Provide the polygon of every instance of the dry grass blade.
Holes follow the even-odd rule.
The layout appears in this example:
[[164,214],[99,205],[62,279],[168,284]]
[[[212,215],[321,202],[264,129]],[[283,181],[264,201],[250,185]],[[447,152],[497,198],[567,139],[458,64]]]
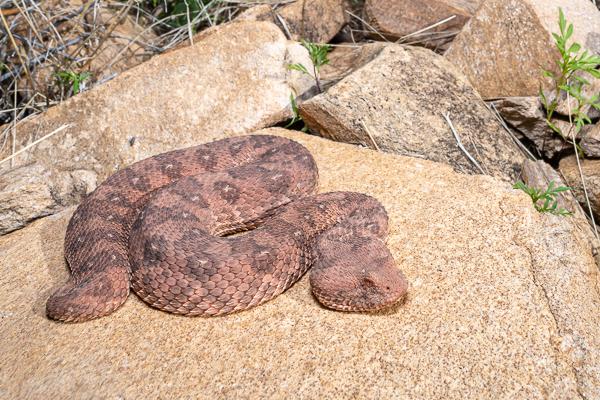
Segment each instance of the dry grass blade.
[[[571,136],[571,141],[573,145],[575,155],[579,174],[581,181],[585,199],[594,233],[597,239],[600,239],[595,221],[595,220],[588,193],[587,187],[584,175],[581,166],[581,162],[575,136],[576,134],[575,130],[571,128],[570,132]],[[567,91],[567,104],[569,119],[569,123],[573,126],[570,94]]]
[[466,156],[479,170],[482,174],[486,174],[482,167],[480,165],[472,156],[466,149],[463,145],[461,140],[450,118],[449,113],[445,113],[447,114],[442,114],[453,134],[458,146],[463,152]]
[[356,15],[350,11],[349,10],[345,10],[345,12],[359,21],[363,23],[366,27],[370,29],[370,31],[376,34],[382,39],[387,42],[391,43],[384,35],[371,25],[362,18]]
[[526,156],[533,161],[536,161],[537,159],[527,148],[514,134],[510,128],[504,120],[494,104],[486,104],[486,105],[504,129],[509,135],[513,141]]
[[364,122],[365,121],[361,121],[361,124],[363,128],[367,134],[375,149],[375,150],[380,151],[379,147],[374,139],[373,135],[372,135],[370,130]]
[[457,16],[453,15],[449,17],[435,23],[426,27],[409,34],[406,35],[400,38],[395,42],[397,43],[404,43],[408,38],[419,35],[437,27],[456,18],[456,17]]
[[[26,64],[21,55],[20,48],[17,44],[15,40],[14,36],[8,24],[4,14],[0,14],[0,18],[1,20],[13,47],[21,63],[24,67]],[[32,78],[28,69],[25,66],[25,71],[27,78],[32,86],[35,87],[35,83]]]
[[56,134],[70,127],[72,125],[70,124],[65,124],[39,139],[35,141],[24,147],[18,151],[15,152],[10,156],[0,161],[0,164],[3,164],[4,162],[13,160],[15,157],[24,152],[28,150],[34,146]]

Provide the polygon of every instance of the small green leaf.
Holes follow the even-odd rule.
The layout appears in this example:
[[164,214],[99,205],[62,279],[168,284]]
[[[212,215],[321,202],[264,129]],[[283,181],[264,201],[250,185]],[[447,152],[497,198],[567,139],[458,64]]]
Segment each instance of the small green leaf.
[[543,70],[543,73],[542,71],[543,76],[554,79],[555,77],[554,73],[551,71],[547,70]]
[[560,30],[564,37],[564,34],[566,26],[566,21],[562,8],[559,8],[559,26]]
[[569,23],[566,34],[564,36],[564,42],[566,43],[567,40],[572,36],[573,32],[573,25]]
[[[581,47],[581,45],[577,43],[573,43],[569,48],[568,52],[571,53],[578,53],[580,51]],[[572,25],[569,26],[572,27]]]
[[310,75],[307,69],[304,65],[299,63],[294,63],[296,64],[288,64],[287,67],[290,70],[294,70],[299,71],[303,73],[308,74]]

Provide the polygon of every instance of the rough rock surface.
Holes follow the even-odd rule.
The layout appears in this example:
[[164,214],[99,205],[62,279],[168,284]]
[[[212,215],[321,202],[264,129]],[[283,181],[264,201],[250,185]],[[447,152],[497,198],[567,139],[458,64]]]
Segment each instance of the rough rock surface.
[[[565,140],[548,126],[541,102],[538,97],[530,96],[526,97],[510,97],[491,102],[507,123],[514,128],[521,134],[520,139],[525,138],[532,142],[536,147],[539,153],[551,158],[564,151],[573,149],[573,145]],[[567,121],[553,118],[553,123],[565,133],[569,132],[569,124]]]
[[291,39],[298,41],[302,39],[312,42],[321,43],[328,43],[340,30],[347,23],[344,0],[298,0],[279,8],[275,8],[265,4],[256,6],[249,9],[236,18],[239,20],[254,20],[271,21],[277,23],[285,32],[289,34]]
[[523,158],[516,145],[465,78],[444,58],[427,49],[390,44],[384,47],[371,62],[351,74],[332,87],[328,91],[301,104],[300,112],[308,127],[324,136],[339,141],[362,144],[388,152],[419,157],[450,164],[457,170],[468,173],[481,173],[458,147],[457,142],[443,115],[448,113],[465,148],[478,162],[484,172],[513,181],[518,174]]
[[[53,174],[69,174],[75,170],[87,171],[101,181],[118,168],[157,153],[194,144],[201,138],[205,140],[219,135],[241,133],[272,125],[291,116],[290,93],[300,95],[314,84],[313,79],[287,68],[287,64],[298,62],[311,66],[306,50],[297,43],[288,41],[276,25],[266,22],[238,22],[215,29],[196,45],[183,48],[155,58],[124,73],[112,81],[76,96],[36,117],[22,121],[17,128],[17,149],[62,127],[68,127],[15,158],[17,166],[33,162],[53,170]],[[6,200],[15,202],[30,190],[22,179],[13,181],[15,189],[11,198]],[[38,217],[40,213],[32,208],[29,214],[22,208],[23,222]],[[12,220],[11,225],[0,225],[0,230],[13,230],[20,222]],[[24,176],[33,176],[35,172],[28,172]],[[48,208],[60,208],[58,203]],[[0,168],[8,168],[6,162]],[[21,192],[17,187],[22,183]]]
[[[596,159],[582,159],[580,161],[583,174],[585,178],[586,187],[592,210],[596,215],[600,215],[600,160]],[[586,204],[583,187],[575,155],[563,158],[560,162],[559,167],[560,172],[564,175],[567,185],[572,188],[576,198],[582,204]]]
[[595,125],[589,127],[589,128],[585,133],[580,143],[580,145],[584,152],[587,157],[600,158],[600,123],[596,123]]
[[558,7],[562,8],[568,21],[574,24],[574,33],[572,39],[591,51],[600,55],[600,34],[597,27],[600,26],[600,13],[589,0],[486,0],[456,38],[446,53],[446,57],[464,73],[483,97],[487,99],[515,96],[534,96],[538,94],[540,84],[548,85],[548,81],[542,80],[541,69],[556,70],[556,61],[560,58],[550,34],[558,31]]
[[328,55],[329,63],[321,67],[319,75],[324,84],[322,86],[326,87],[342,79],[348,75],[366,64],[376,57],[385,45],[384,43],[377,42],[373,43],[362,44],[346,43],[337,44]]
[[38,164],[19,167],[0,175],[0,235],[19,228],[37,218],[52,214],[66,206],[78,203],[85,195],[96,187],[95,174],[84,170],[77,170],[62,174],[57,173]]
[[[381,34],[387,38],[394,41],[404,37],[410,35],[406,40],[412,43],[419,43],[431,47],[437,48],[450,42],[474,13],[479,5],[481,0],[367,0],[364,7],[365,20],[368,25],[365,29],[375,28],[378,32],[371,35],[376,39]],[[451,20],[418,34],[417,33],[454,15]]]
[[388,245],[411,284],[407,300],[398,308],[373,315],[334,312],[321,308],[310,293],[306,278],[278,298],[252,310],[222,318],[200,319],[177,317],[149,308],[133,295],[120,310],[108,317],[86,323],[69,325],[49,321],[43,313],[47,296],[68,278],[63,258],[62,241],[70,211],[48,217],[24,229],[0,238],[1,312],[0,393],[7,398],[65,398],[76,392],[81,397],[161,398],[166,397],[193,398],[448,398],[574,399],[600,397],[600,372],[595,368],[600,360],[598,273],[588,245],[564,219],[535,213],[528,197],[491,177],[456,174],[447,166],[427,161],[380,153],[289,131],[285,135],[305,144],[315,157],[320,170],[320,191],[351,190],[372,194],[386,206],[391,220]]
[[[570,217],[564,219],[565,223],[572,223],[577,225],[582,233],[587,236],[592,246],[597,261],[600,256],[597,252],[600,245],[600,241],[595,237],[592,227],[588,220],[588,218],[580,204],[577,200],[572,191],[566,191],[561,193],[557,197],[557,207],[564,209],[572,213]],[[541,160],[534,161],[530,160],[525,160],[522,170],[522,179],[524,183],[531,187],[537,188],[542,190],[548,187],[550,182],[554,182],[555,186],[568,186],[560,175],[548,164]]]

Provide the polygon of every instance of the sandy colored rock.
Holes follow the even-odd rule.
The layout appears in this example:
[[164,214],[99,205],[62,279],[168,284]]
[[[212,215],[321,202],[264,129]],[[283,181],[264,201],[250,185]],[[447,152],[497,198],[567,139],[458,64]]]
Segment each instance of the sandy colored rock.
[[487,99],[515,96],[537,96],[540,84],[548,86],[549,82],[542,79],[541,69],[556,70],[556,62],[560,57],[551,37],[551,32],[558,32],[558,7],[562,8],[568,21],[574,24],[574,32],[572,40],[579,43],[593,53],[600,54],[600,35],[597,30],[600,25],[600,13],[589,0],[486,0],[456,38],[445,56],[464,73],[483,97]]
[[600,158],[600,123],[596,123],[595,125],[589,127],[589,129],[585,133],[580,143],[580,145],[584,152],[587,157]]
[[[364,8],[364,13],[367,25],[365,30],[374,29],[378,31],[371,34],[372,38],[381,40],[380,34],[393,41],[403,38],[411,34],[409,42],[421,44],[435,48],[442,47],[451,41],[473,14],[479,5],[481,0],[366,0]],[[454,18],[433,28],[425,29],[453,16]],[[415,34],[415,33],[425,30],[424,32]]]
[[576,231],[561,218],[536,214],[528,197],[491,177],[456,174],[447,166],[413,158],[398,157],[288,131],[284,134],[309,147],[320,168],[320,191],[351,190],[372,194],[385,204],[391,220],[388,245],[411,284],[406,302],[396,309],[372,315],[334,312],[321,308],[311,295],[306,277],[277,299],[247,312],[209,320],[173,316],[150,308],[132,295],[125,305],[111,316],[87,323],[67,325],[49,321],[43,313],[47,296],[68,278],[63,256],[62,242],[70,210],[44,219],[31,226],[0,238],[1,312],[0,382],[3,398],[64,398],[76,393],[81,397],[124,398],[301,398],[458,399],[470,398],[557,399],[596,398],[600,393],[600,375],[594,368],[600,360],[598,273],[586,241],[579,240]]
[[302,39],[312,42],[319,43],[328,43],[340,30],[347,22],[344,0],[297,0],[281,7],[275,8],[266,4],[258,5],[247,10],[237,17],[238,20],[254,20],[269,21],[277,23],[285,33],[289,33],[291,39],[299,41]]
[[[600,160],[596,159],[581,159],[580,161],[592,210],[596,215],[600,215]],[[565,178],[567,185],[572,188],[576,198],[582,204],[586,204],[582,183],[575,155],[561,159],[559,165],[559,169]]]
[[[572,223],[578,226],[578,228],[588,239],[592,245],[595,257],[598,263],[600,255],[596,252],[600,246],[600,241],[595,237],[592,226],[589,221],[587,216],[579,202],[577,200],[572,191],[566,191],[560,193],[557,197],[557,209],[563,209],[573,214],[568,218],[564,218],[565,223]],[[558,172],[554,170],[551,166],[542,160],[526,160],[523,165],[522,172],[522,181],[530,187],[545,190],[552,181],[555,187],[568,186]]]
[[19,167],[0,175],[0,235],[20,228],[33,220],[56,212],[66,206],[80,202],[83,197],[96,187],[95,175],[89,171],[77,170],[62,174],[50,169],[46,169],[38,164]]
[[[200,138],[205,140],[226,134],[241,133],[272,125],[291,116],[290,93],[300,95],[314,84],[313,79],[287,68],[287,64],[298,62],[311,66],[306,50],[297,43],[287,41],[277,26],[267,22],[239,22],[216,29],[201,42],[157,57],[124,73],[112,81],[76,96],[36,117],[25,120],[18,124],[17,149],[58,129],[65,128],[15,159],[17,166],[34,162],[61,175],[76,170],[87,171],[101,181],[117,169],[140,159],[175,148],[196,144]],[[22,212],[25,220],[33,219],[37,213],[32,210],[29,216]],[[7,156],[11,146],[5,146],[5,151],[0,158]],[[26,181],[13,181],[14,185],[26,185]],[[8,162],[0,166],[6,171]]]
[[325,137],[338,141],[360,144],[398,154],[418,157],[449,164],[459,171],[467,173],[481,173],[458,147],[457,142],[443,115],[448,113],[465,148],[478,162],[485,173],[513,181],[518,174],[523,157],[515,144],[466,79],[444,58],[427,49],[390,44],[384,47],[371,62],[351,74],[332,87],[328,91],[301,104],[300,113],[310,129]]
[[[512,127],[521,135],[520,139],[525,138],[530,141],[536,146],[539,155],[543,155],[548,158],[552,158],[563,152],[573,150],[573,145],[564,139],[550,128],[546,121],[546,116],[539,98],[532,96],[526,97],[510,97],[497,100],[492,103],[506,122]],[[570,125],[568,121],[553,118],[551,122],[566,134],[570,131]]]
[[376,57],[386,44],[376,42],[374,43],[358,44],[350,43],[342,43],[333,47],[332,51],[328,53],[329,63],[321,67],[320,72],[320,78],[324,83],[325,87],[342,79],[354,71],[362,67]]
[[287,27],[292,35],[292,39],[297,40],[304,39],[311,42],[326,43],[330,41],[339,31],[346,22],[346,15],[344,11],[344,0],[299,0],[284,7],[279,11],[279,15],[284,19]]

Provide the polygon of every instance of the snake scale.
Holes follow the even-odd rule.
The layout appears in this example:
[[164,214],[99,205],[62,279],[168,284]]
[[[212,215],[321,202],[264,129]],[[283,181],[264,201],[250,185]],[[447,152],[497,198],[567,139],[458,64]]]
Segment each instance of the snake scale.
[[70,280],[47,300],[46,308],[49,318],[67,322],[85,321],[110,314],[126,301],[131,287],[140,298],[153,307],[172,313],[193,316],[214,316],[245,310],[268,301],[288,289],[311,267],[310,282],[314,296],[326,307],[346,311],[373,311],[392,305],[404,297],[408,285],[384,242],[388,227],[387,212],[377,200],[364,194],[345,192],[315,194],[318,178],[317,166],[309,151],[297,142],[279,136],[251,135],[226,139],[157,155],[133,164],[108,178],[80,204],[70,220],[65,236],[65,255],[71,270]]

